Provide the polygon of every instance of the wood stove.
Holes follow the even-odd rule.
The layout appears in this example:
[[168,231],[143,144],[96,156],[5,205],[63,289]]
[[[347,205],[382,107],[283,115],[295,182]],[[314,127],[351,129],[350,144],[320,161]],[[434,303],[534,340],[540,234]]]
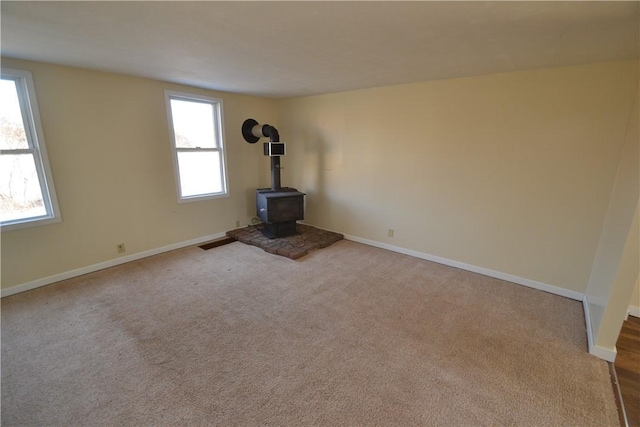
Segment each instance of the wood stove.
[[270,238],[283,237],[296,234],[296,221],[304,219],[304,198],[305,194],[298,191],[294,188],[286,187],[281,187],[280,164],[280,156],[285,154],[285,144],[279,141],[279,133],[275,127],[268,125],[259,125],[254,119],[248,119],[243,123],[242,130],[244,139],[250,143],[256,143],[262,135],[269,137],[269,142],[264,144],[264,155],[270,157],[271,165],[271,189],[256,189],[256,203],[257,215],[264,224],[262,231],[265,236]]
[[268,238],[281,237],[296,234],[296,221],[304,219],[304,194],[293,188],[282,188],[278,190],[268,189],[258,189],[256,193],[256,199],[257,213],[264,225],[263,232]]

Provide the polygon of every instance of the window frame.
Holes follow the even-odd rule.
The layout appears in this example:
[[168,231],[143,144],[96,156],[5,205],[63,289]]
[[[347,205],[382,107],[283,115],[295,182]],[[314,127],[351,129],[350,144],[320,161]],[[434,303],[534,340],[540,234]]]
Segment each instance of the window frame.
[[57,198],[42,126],[33,78],[30,71],[7,68],[1,68],[1,78],[15,81],[28,147],[24,149],[2,149],[1,153],[12,154],[29,154],[33,156],[46,214],[38,216],[27,217],[0,222],[0,228],[2,232],[31,227],[61,222],[62,220]]
[[[185,203],[215,199],[229,196],[227,165],[226,151],[225,147],[223,119],[223,100],[219,98],[206,96],[205,95],[167,90],[165,90],[165,101],[167,113],[167,122],[169,130],[177,199],[177,203]],[[217,139],[217,146],[213,148],[180,148],[177,146],[171,104],[171,100],[176,100],[203,103],[211,105],[213,109],[214,134]],[[189,196],[182,196],[181,178],[178,157],[178,152],[215,152],[219,153],[220,161],[220,176],[222,187],[222,191],[217,193],[207,193]]]

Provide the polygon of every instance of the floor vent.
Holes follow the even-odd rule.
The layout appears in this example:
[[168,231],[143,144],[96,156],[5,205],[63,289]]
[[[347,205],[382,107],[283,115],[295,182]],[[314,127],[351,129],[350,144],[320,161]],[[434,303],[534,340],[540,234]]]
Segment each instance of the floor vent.
[[205,243],[206,244],[199,245],[200,248],[204,250],[208,250],[217,247],[225,245],[231,243],[235,241],[236,240],[228,237],[222,237],[224,238],[217,239],[213,241]]

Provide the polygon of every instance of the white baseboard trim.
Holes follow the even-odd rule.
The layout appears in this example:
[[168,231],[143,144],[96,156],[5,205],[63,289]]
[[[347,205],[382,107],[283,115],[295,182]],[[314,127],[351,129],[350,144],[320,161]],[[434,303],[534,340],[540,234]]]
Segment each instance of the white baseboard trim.
[[432,255],[408,249],[350,235],[343,234],[345,239],[356,242],[403,254],[472,272],[525,286],[557,295],[580,301],[584,298],[584,294],[579,292],[566,289],[509,274],[496,271],[482,267],[476,266],[453,260]]
[[592,329],[591,325],[589,303],[586,294],[582,300],[585,317],[586,324],[588,343],[588,349],[589,353],[599,358],[612,363],[616,361],[615,360],[617,355],[617,348],[609,349],[599,346],[594,344],[594,338]]
[[629,315],[640,318],[640,307],[630,306],[628,310]]
[[617,355],[617,350],[615,346],[613,349],[608,349],[597,345],[593,345],[593,347],[589,349],[589,353],[599,358],[609,362],[614,363]]
[[9,296],[55,283],[64,280],[133,261],[170,251],[199,244],[226,236],[225,231],[214,234],[177,243],[145,251],[130,255],[106,261],[39,279],[0,290],[0,298]]

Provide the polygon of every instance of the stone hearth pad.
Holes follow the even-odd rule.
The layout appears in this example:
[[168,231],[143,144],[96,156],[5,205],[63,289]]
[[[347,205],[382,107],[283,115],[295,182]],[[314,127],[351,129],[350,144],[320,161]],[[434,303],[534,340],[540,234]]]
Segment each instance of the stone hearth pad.
[[229,231],[225,235],[243,243],[256,246],[267,252],[287,257],[291,259],[297,259],[316,249],[327,247],[343,238],[342,234],[319,229],[308,225],[301,224],[297,224],[296,228],[299,234],[291,236],[270,239],[264,236],[261,231],[262,225],[250,226]]

